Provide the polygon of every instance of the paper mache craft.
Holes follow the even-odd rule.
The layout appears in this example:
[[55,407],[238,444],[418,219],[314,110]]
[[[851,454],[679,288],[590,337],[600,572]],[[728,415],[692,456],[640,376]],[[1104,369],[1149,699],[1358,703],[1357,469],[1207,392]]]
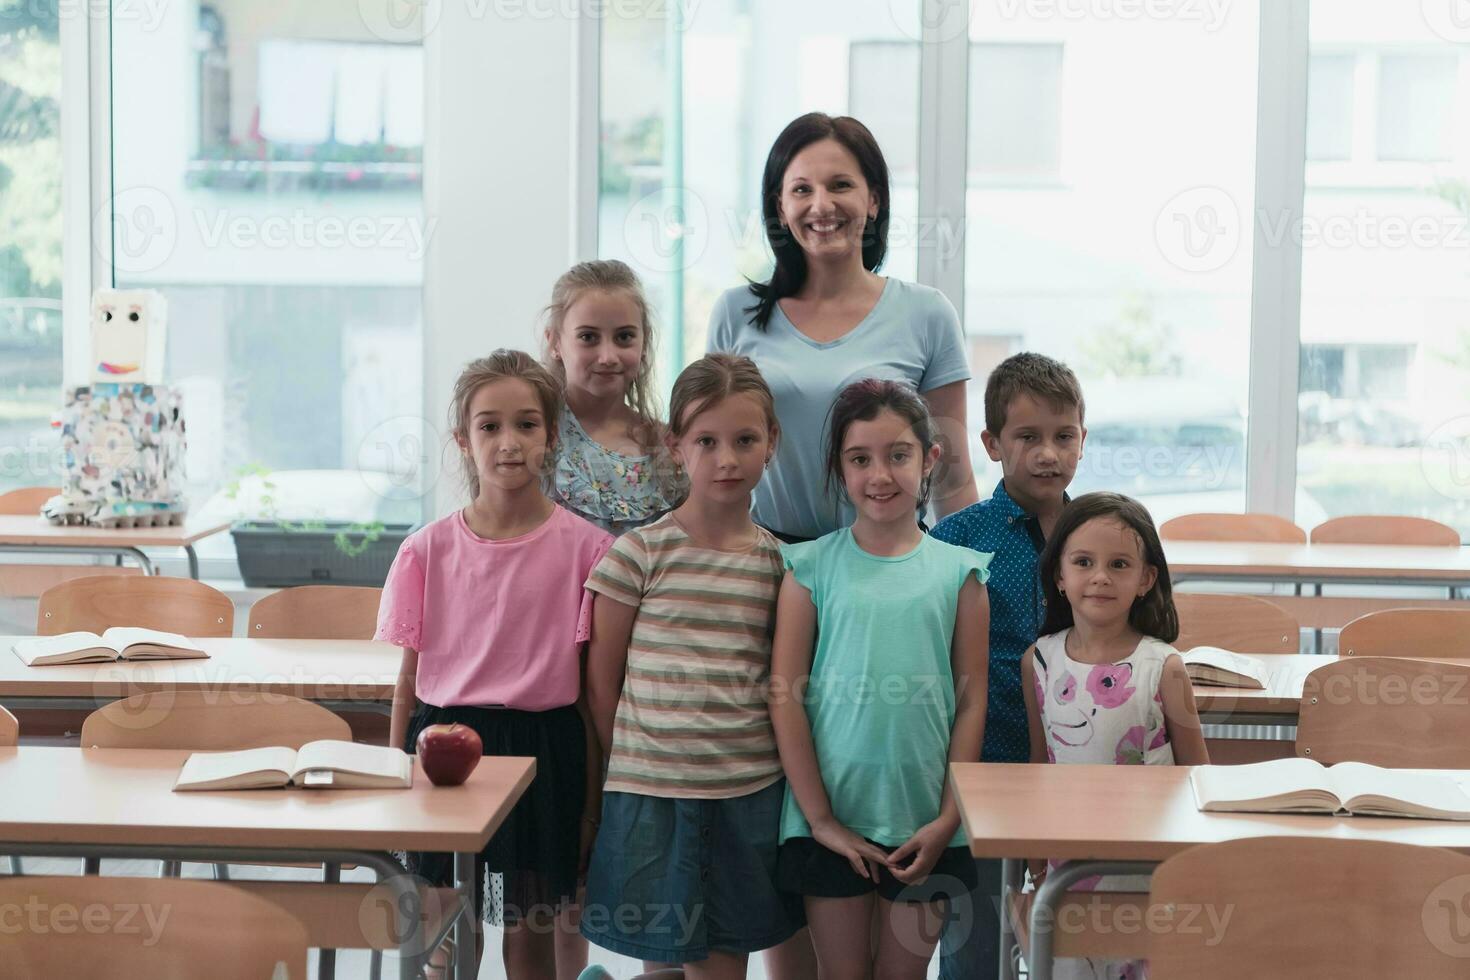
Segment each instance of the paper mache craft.
[[166,333],[166,299],[157,291],[101,289],[93,296],[90,329],[92,359],[91,382],[64,388],[64,406],[56,425],[62,432],[62,492],[44,505],[41,512],[51,523],[122,527],[180,524],[187,510],[183,494],[185,430],[180,392],[162,383]]

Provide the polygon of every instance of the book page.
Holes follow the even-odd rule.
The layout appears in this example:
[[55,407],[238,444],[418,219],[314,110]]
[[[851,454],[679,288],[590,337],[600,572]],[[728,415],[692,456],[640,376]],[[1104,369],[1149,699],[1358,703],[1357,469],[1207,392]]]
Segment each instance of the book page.
[[292,776],[294,781],[307,770],[328,769],[339,772],[365,775],[388,780],[399,780],[411,772],[411,763],[407,754],[396,748],[361,744],[347,741],[321,740],[303,745],[297,754]]
[[1314,760],[1293,758],[1243,765],[1196,766],[1192,768],[1190,778],[1198,807],[1203,810],[1257,810],[1291,812],[1336,812],[1338,804],[1327,769]]
[[1198,646],[1180,655],[1187,667],[1191,665],[1201,665],[1227,671],[1257,681],[1262,689],[1268,687],[1269,675],[1264,663],[1257,658],[1239,654],[1222,648],[1207,646]]
[[1381,814],[1387,813],[1453,819],[1470,819],[1470,797],[1448,770],[1442,773],[1391,769],[1344,761],[1331,767],[1329,775],[1346,808],[1356,813]]
[[295,766],[296,752],[286,747],[266,747],[232,752],[195,752],[186,759],[174,789],[234,788],[250,788],[262,786],[284,786]]
[[99,661],[108,661],[116,659],[116,653],[107,646],[102,637],[90,632],[78,631],[51,636],[32,637],[16,641],[12,647],[13,652],[28,666],[49,663]]
[[105,631],[102,637],[104,641],[125,656],[147,657],[150,652],[156,652],[160,656],[168,656],[170,651],[182,651],[204,656],[204,651],[186,637],[178,634],[138,627],[112,627]]

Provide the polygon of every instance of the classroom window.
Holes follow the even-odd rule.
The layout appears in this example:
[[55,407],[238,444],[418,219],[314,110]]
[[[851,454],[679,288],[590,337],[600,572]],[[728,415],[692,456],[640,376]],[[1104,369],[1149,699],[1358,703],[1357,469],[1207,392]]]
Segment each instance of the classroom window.
[[[1297,486],[1329,516],[1368,513],[1425,516],[1470,532],[1470,490],[1463,478],[1470,431],[1470,332],[1463,312],[1470,307],[1470,177],[1463,157],[1450,166],[1464,121],[1454,108],[1461,47],[1433,34],[1415,10],[1387,5],[1346,5],[1317,0],[1312,4],[1310,42],[1314,55],[1346,46],[1369,47],[1385,37],[1401,38],[1404,48],[1376,52],[1376,111],[1371,118],[1380,165],[1395,167],[1391,184],[1330,182],[1323,174],[1308,167],[1302,230],[1301,352],[1298,413]],[[1336,114],[1331,105],[1313,98],[1308,112]],[[1309,134],[1319,122],[1309,117]]]
[[[1187,511],[1238,511],[1244,509],[1248,366],[1258,33],[1255,5],[1236,5],[1215,31],[1183,19],[1065,19],[977,4],[972,13],[968,136],[971,180],[967,192],[965,319],[969,335],[1015,337],[971,362],[970,418],[983,418],[983,377],[1013,348],[1040,351],[1070,364],[1083,384],[1089,433],[1073,493],[1109,488],[1141,498],[1159,521]],[[999,478],[999,466],[987,459],[972,425],[972,454],[983,495]]]
[[1060,171],[1061,137],[1062,44],[1018,43],[979,43],[971,45],[969,73],[969,171],[974,177],[1032,179],[1057,177]]
[[1346,161],[1352,159],[1354,132],[1354,81],[1357,59],[1353,54],[1314,54],[1309,60],[1307,147],[1307,160],[1312,161]]
[[[709,314],[719,293],[748,279],[768,277],[771,262],[761,219],[760,183],[766,153],[782,128],[796,116],[812,110],[856,115],[872,127],[891,168],[891,223],[885,273],[912,280],[917,273],[917,245],[922,234],[917,211],[917,120],[919,109],[920,0],[855,6],[830,0],[798,4],[759,0],[737,5],[683,5],[649,1],[643,9],[624,4],[601,20],[600,175],[597,255],[629,261],[647,286],[661,329],[660,383],[666,389],[681,366],[703,353]],[[682,10],[691,14],[687,22],[670,23]]]
[[[422,48],[376,37],[352,0],[325,0],[267,7],[248,0],[215,0],[207,5],[162,7],[156,24],[115,16],[112,33],[113,279],[118,288],[157,288],[169,301],[167,380],[183,389],[189,427],[188,474],[191,511],[230,516],[242,505],[229,495],[239,489],[261,517],[417,521],[421,454],[400,449],[421,433],[422,266],[429,234],[422,210],[423,83]],[[265,475],[274,488],[267,504],[249,490]],[[216,537],[205,546],[229,550],[228,537]],[[182,101],[196,112],[159,111]]]
[[59,447],[50,427],[51,415],[61,407],[62,363],[62,231],[60,105],[62,72],[57,1],[22,4],[0,18],[0,493],[23,486],[59,484]]

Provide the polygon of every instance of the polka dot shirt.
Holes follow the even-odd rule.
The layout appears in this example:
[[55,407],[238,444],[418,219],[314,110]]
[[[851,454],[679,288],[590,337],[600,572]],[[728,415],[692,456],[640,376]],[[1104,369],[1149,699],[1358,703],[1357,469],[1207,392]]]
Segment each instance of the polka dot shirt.
[[1045,617],[1045,604],[1038,573],[1039,555],[1044,543],[1038,520],[1010,499],[1001,480],[990,499],[976,503],[941,520],[930,533],[945,542],[992,554],[987,585],[990,610],[988,699],[982,762],[1026,762],[1029,758],[1029,735],[1020,678],[1021,657],[1036,639]]

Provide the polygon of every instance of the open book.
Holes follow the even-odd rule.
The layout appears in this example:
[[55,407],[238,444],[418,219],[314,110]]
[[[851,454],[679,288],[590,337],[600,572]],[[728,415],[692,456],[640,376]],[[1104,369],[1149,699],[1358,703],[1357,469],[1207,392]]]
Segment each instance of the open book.
[[1311,759],[1293,758],[1245,765],[1199,766],[1192,768],[1189,778],[1198,809],[1208,812],[1256,812],[1408,817],[1450,820],[1470,820],[1470,795],[1449,772],[1388,769],[1360,763],[1342,762],[1328,768]]
[[208,659],[208,654],[182,635],[138,627],[111,627],[100,635],[86,631],[17,640],[13,645],[14,653],[29,666],[133,660]]
[[230,752],[194,753],[187,757],[173,790],[221,790],[278,788],[294,785],[310,788],[357,789],[408,788],[412,785],[413,766],[411,757],[400,749],[335,740],[320,740],[304,744],[298,751],[287,747],[268,747]]
[[1266,689],[1269,679],[1265,664],[1257,658],[1242,655],[1221,648],[1208,646],[1197,646],[1181,654],[1188,675],[1192,683],[1207,686],[1219,686],[1248,689]]

